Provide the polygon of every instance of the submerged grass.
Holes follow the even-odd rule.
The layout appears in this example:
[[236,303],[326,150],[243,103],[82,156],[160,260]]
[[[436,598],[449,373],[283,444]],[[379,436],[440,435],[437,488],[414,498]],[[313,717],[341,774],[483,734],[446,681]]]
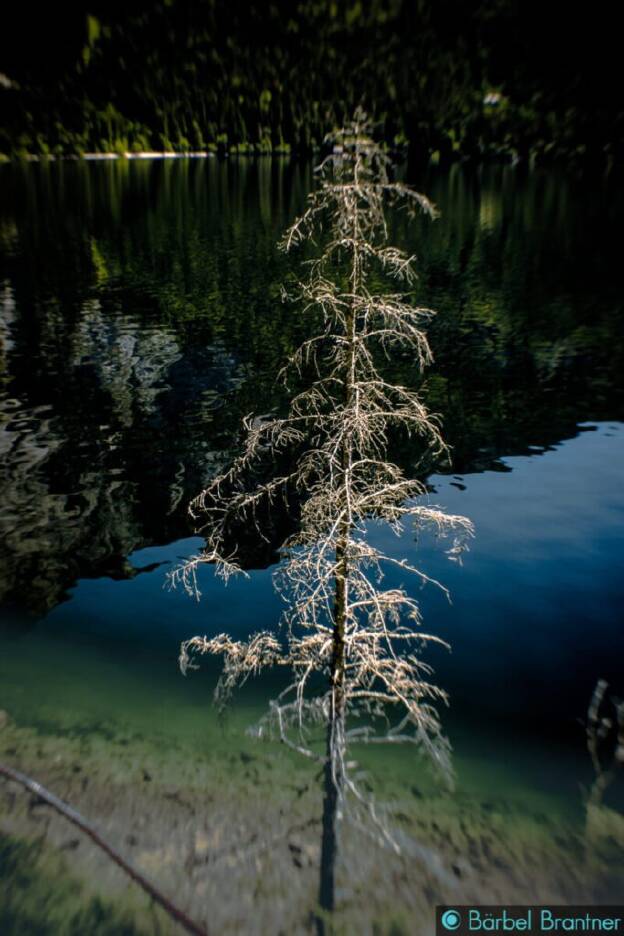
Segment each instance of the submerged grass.
[[[319,795],[300,760],[282,748],[255,743],[244,736],[241,725],[230,723],[218,744],[216,731],[209,733],[215,744],[193,751],[158,734],[129,737],[128,725],[112,720],[105,735],[88,737],[20,723],[9,717],[0,733],[0,759],[30,774],[85,814],[117,848],[192,916],[223,934],[309,933],[319,863],[318,828]],[[545,793],[529,798],[495,783],[488,789],[474,777],[453,795],[437,789],[432,776],[391,756],[381,766],[376,758],[365,761],[375,783],[384,774],[383,797],[392,804],[396,829],[401,841],[418,843],[418,853],[394,856],[351,834],[344,838],[344,854],[352,872],[346,877],[335,932],[369,935],[427,931],[436,903],[457,902],[569,902],[582,893],[589,901],[613,902],[619,884],[605,863],[584,865],[581,823],[558,808],[555,798]],[[1,936],[173,936],[175,930],[97,849],[63,820],[24,792],[0,783],[0,929]],[[439,860],[449,877],[448,888],[430,873],[429,860]]]
[[50,855],[40,842],[24,840],[0,833],[0,933],[4,936],[85,936],[89,934],[100,936],[149,936],[150,931],[138,925],[131,911],[119,908],[101,896],[88,896],[82,883],[56,855]]

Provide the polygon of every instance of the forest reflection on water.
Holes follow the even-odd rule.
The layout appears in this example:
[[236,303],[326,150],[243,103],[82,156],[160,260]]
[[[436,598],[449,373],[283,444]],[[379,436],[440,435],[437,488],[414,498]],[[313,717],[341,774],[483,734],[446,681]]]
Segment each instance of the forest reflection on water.
[[[276,242],[313,183],[312,167],[283,161],[224,161],[91,164],[67,163],[0,167],[0,239],[3,495],[0,515],[3,549],[0,593],[11,606],[41,615],[55,606],[79,577],[134,575],[126,557],[135,550],[190,534],[184,504],[235,447],[241,414],[269,412],[280,404],[275,372],[305,333],[306,324],[280,301],[280,286],[292,273],[292,260],[277,252]],[[425,388],[431,407],[441,414],[456,473],[505,469],[500,457],[538,450],[575,435],[580,421],[621,416],[623,348],[621,300],[615,278],[618,200],[604,182],[588,187],[553,174],[520,175],[508,166],[469,171],[456,167],[415,181],[436,201],[442,216],[434,225],[424,220],[408,231],[404,218],[397,219],[396,237],[417,250],[421,273],[416,299],[438,311],[430,332],[436,359]],[[254,549],[248,565],[263,567],[275,559],[274,550]],[[416,375],[409,360],[398,361],[406,382]]]

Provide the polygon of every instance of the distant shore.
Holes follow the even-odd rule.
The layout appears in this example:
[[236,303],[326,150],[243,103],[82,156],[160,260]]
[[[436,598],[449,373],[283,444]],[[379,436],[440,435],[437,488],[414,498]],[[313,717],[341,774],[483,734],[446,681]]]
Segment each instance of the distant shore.
[[28,153],[18,156],[10,157],[0,153],[0,163],[31,162],[84,161],[110,161],[127,160],[131,161],[140,160],[199,159],[226,158],[233,156],[241,156],[249,158],[286,157],[293,155],[288,148],[278,148],[270,150],[261,150],[237,148],[226,150],[217,149],[213,150],[177,152],[169,151],[113,152],[87,152],[80,154],[34,154]]
[[[0,153],[0,165],[4,164],[68,162],[116,162],[224,159],[241,157],[246,160],[279,158],[277,159],[310,159],[318,161],[322,152],[319,147],[306,151],[297,150],[286,144],[277,147],[263,148],[247,144],[227,146],[213,145],[210,149],[180,152],[170,151],[139,151],[64,153],[26,153],[12,154]],[[561,164],[559,160],[545,160],[538,153],[520,154],[514,151],[490,152],[470,155],[458,153],[444,156],[437,150],[426,155],[415,164],[421,168],[428,166],[446,166],[467,164],[479,166],[496,164],[527,169],[540,168],[553,168]],[[584,168],[599,169],[607,175],[621,171],[621,164],[609,155],[601,166],[591,162]],[[407,149],[403,147],[397,149],[389,147],[387,152],[396,164],[402,164],[409,160]],[[583,163],[572,160],[567,163],[569,169],[576,171],[583,168]]]

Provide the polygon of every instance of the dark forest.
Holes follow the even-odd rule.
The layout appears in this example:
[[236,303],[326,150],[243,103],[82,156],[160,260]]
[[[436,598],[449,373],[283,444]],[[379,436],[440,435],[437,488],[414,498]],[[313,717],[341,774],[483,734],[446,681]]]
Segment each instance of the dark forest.
[[409,151],[412,160],[501,159],[613,164],[622,147],[624,112],[616,73],[618,34],[606,3],[593,4],[590,12],[571,5],[495,0],[467,4],[452,0],[393,0],[248,3],[241,0],[168,0],[156,3],[94,3],[21,7],[3,27],[0,50],[0,92],[3,111],[0,150],[5,156],[81,155],[85,152],[206,151],[226,153],[313,152],[356,105],[363,104],[376,120],[388,148]]

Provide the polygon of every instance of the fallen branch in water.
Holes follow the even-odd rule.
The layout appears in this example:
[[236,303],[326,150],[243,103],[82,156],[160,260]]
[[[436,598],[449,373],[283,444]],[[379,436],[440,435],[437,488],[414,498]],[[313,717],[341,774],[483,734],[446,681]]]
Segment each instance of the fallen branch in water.
[[80,829],[103,851],[163,909],[172,918],[189,933],[195,936],[208,936],[208,931],[195,923],[156,889],[154,885],[129,863],[109,844],[101,837],[95,828],[72,807],[50,792],[37,782],[20,772],[0,763],[0,775],[19,784],[42,800]]
[[[615,778],[619,770],[624,767],[624,702],[608,693],[608,683],[602,679],[597,682],[588,711],[586,730],[587,745],[595,772],[595,779],[589,795],[589,802],[594,805],[599,805],[602,801],[605,792]],[[612,740],[612,750],[609,751],[609,740]],[[611,715],[605,713],[605,709],[611,711]]]

